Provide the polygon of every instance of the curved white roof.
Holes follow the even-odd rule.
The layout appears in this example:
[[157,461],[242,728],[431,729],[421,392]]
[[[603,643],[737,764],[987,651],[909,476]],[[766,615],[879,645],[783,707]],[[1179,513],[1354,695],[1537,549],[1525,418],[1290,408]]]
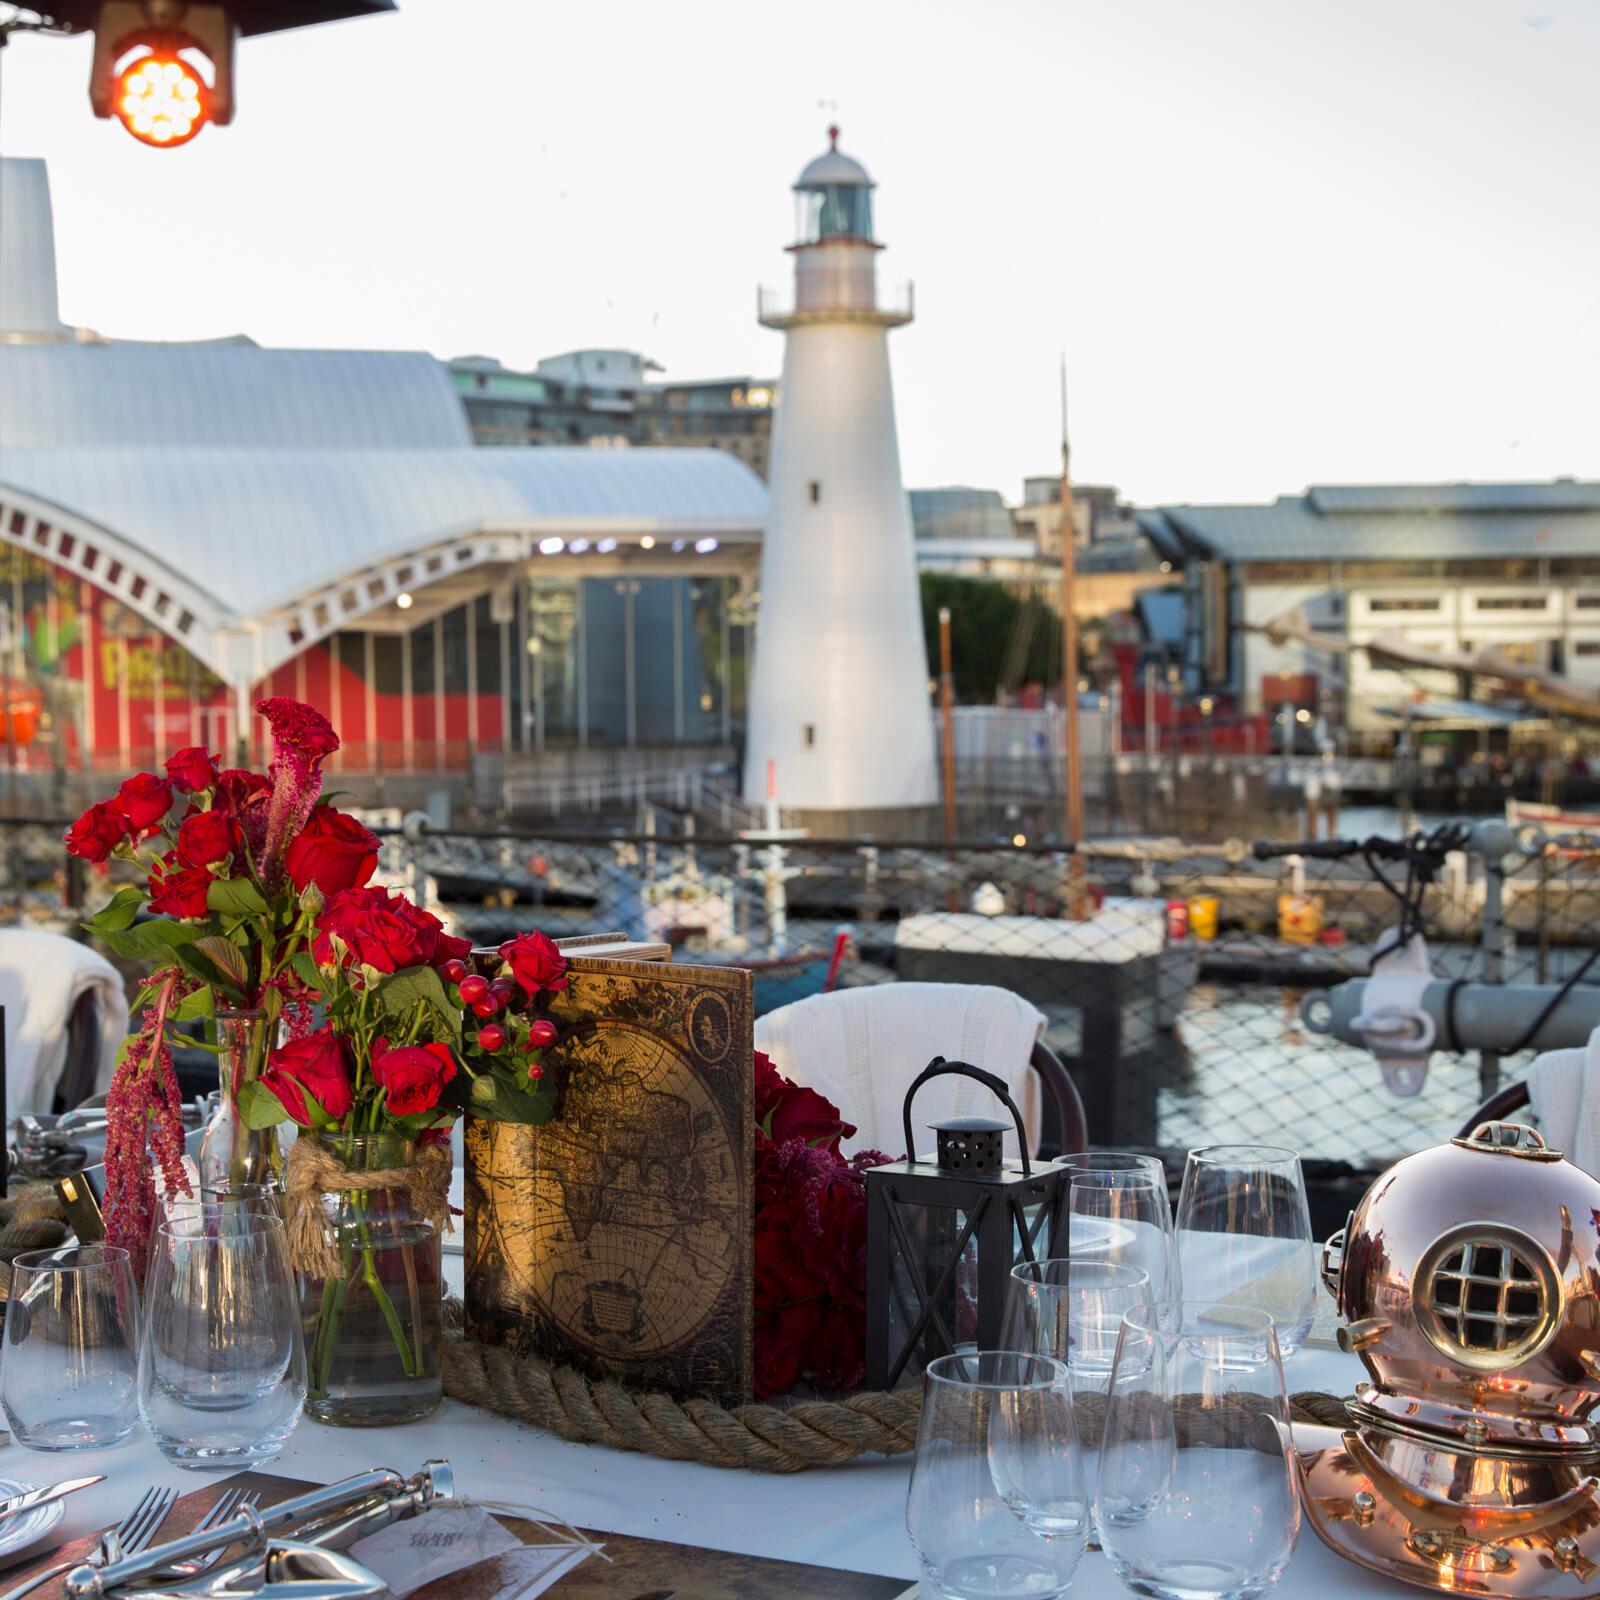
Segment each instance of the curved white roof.
[[832,148],[813,159],[803,170],[794,188],[801,189],[826,186],[874,186],[873,181],[862,164],[836,148]]
[[53,449],[7,446],[0,456],[0,501],[11,485],[125,539],[209,596],[221,611],[243,620],[262,616],[375,564],[465,533],[489,529],[570,536],[652,532],[671,536],[758,532],[766,515],[766,488],[748,468],[726,452],[696,449],[597,450],[588,448],[391,450]]
[[47,178],[42,162],[5,161],[0,244],[0,539],[86,578],[181,641],[218,674],[243,689],[319,638],[392,604],[394,596],[468,571],[538,560],[540,538],[757,538],[766,519],[766,486],[736,457],[710,449],[475,449],[463,406],[445,365],[421,353],[264,350],[245,340],[190,344],[121,343],[80,336],[57,321]]
[[364,448],[468,447],[472,441],[465,414],[444,365],[418,353],[262,349],[248,342],[190,344],[49,342],[0,345],[0,440],[4,446],[113,447],[235,446],[255,450]]

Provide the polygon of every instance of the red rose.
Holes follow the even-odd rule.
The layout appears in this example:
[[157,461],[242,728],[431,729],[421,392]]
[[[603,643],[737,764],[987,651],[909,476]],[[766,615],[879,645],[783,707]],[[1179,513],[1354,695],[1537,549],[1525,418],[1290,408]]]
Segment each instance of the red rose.
[[386,1106],[392,1116],[406,1116],[429,1111],[437,1105],[444,1085],[456,1077],[456,1064],[447,1046],[438,1042],[419,1045],[390,1047],[387,1040],[379,1038],[372,1045],[371,1064],[374,1078],[386,1093]]
[[67,853],[98,864],[107,860],[115,846],[128,837],[129,829],[126,816],[109,802],[97,802],[78,818],[66,832],[64,841]]
[[442,924],[438,924],[436,919],[430,919],[436,923],[439,929],[432,963],[441,970],[455,963],[463,961],[471,952],[473,947],[470,939],[452,936],[445,932]]
[[180,749],[166,762],[166,772],[169,780],[180,793],[191,793],[208,789],[217,784],[218,774],[217,757],[209,754],[202,745]]
[[801,1139],[808,1145],[838,1152],[841,1139],[852,1137],[857,1130],[854,1126],[843,1121],[837,1108],[817,1091],[790,1083],[763,1121],[764,1130],[775,1143],[782,1144],[794,1139]]
[[212,810],[190,814],[181,822],[178,838],[178,854],[189,864],[202,866],[221,861],[230,856],[240,840],[237,823],[225,812]]
[[328,805],[315,807],[300,833],[289,844],[285,858],[286,871],[297,889],[303,891],[313,882],[326,897],[367,884],[376,869],[380,840],[358,821]]
[[351,961],[387,973],[418,965],[434,965],[454,957],[455,950],[467,943],[446,936],[438,919],[416,907],[402,895],[392,895],[380,886],[345,890],[333,896],[318,921],[319,934],[313,945],[314,959],[322,966],[332,962],[330,938],[336,934],[348,948]]
[[542,991],[557,992],[567,988],[566,960],[552,941],[542,933],[522,934],[500,946],[498,953],[510,968],[510,974],[530,997]]
[[226,769],[218,775],[215,785],[217,792],[213,801],[213,809],[225,810],[241,820],[247,814],[260,810],[263,816],[271,795],[271,782],[263,775],[244,769]]
[[327,1027],[301,1039],[283,1045],[272,1052],[260,1081],[276,1096],[297,1124],[309,1127],[313,1121],[307,1103],[307,1095],[336,1123],[351,1111],[353,1096],[346,1044]]
[[156,913],[182,919],[197,919],[208,915],[207,892],[214,876],[205,866],[188,863],[175,852],[169,852],[149,877],[150,909]]
[[757,1050],[753,1052],[755,1089],[755,1120],[759,1123],[776,1102],[788,1082],[777,1070],[769,1057],[763,1052]]
[[173,793],[171,784],[165,779],[149,773],[140,773],[124,781],[111,805],[127,819],[130,831],[137,837],[146,837],[153,833],[172,805]]
[[838,1154],[840,1140],[854,1136],[856,1127],[843,1121],[839,1109],[816,1091],[796,1084],[779,1073],[764,1053],[757,1050],[754,1054],[755,1097],[754,1115],[758,1129],[779,1146],[796,1138]]

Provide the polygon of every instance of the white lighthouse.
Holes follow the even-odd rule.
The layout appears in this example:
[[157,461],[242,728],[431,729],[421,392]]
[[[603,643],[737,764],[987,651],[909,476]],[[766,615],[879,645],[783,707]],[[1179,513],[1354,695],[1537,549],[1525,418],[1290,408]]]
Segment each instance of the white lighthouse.
[[886,333],[912,320],[911,288],[880,289],[872,217],[872,181],[861,164],[839,150],[833,127],[828,150],[806,166],[795,186],[798,216],[793,298],[762,290],[759,320],[787,335],[780,397],[771,446],[769,518],[763,548],[754,671],[749,701],[745,794],[750,801],[765,798],[770,765],[782,803],[824,830],[839,832],[889,823],[886,813],[928,809],[936,802],[935,758],[925,649],[908,505],[901,478]]

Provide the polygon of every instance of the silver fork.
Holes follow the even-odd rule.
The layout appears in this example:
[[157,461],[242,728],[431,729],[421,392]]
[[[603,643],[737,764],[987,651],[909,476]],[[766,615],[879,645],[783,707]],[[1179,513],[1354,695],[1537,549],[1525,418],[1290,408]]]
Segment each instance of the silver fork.
[[[226,1521],[240,1510],[256,1508],[259,1502],[259,1492],[234,1489],[225,1492],[205,1515],[192,1531],[196,1533],[208,1531]],[[177,1562],[165,1570],[164,1577],[192,1578],[208,1571],[220,1561],[226,1547],[220,1548],[185,1562]]]
[[[150,1544],[178,1498],[177,1489],[149,1487],[119,1524],[102,1536],[99,1551],[88,1558],[88,1564],[97,1565],[142,1551]],[[20,1600],[51,1579],[62,1575],[85,1563],[81,1558],[55,1564],[7,1592],[0,1600]]]

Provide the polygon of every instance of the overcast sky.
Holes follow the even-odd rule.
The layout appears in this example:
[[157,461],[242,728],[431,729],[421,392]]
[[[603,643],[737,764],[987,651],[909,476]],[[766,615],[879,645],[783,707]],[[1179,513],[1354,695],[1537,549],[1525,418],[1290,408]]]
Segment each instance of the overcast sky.
[[782,338],[754,323],[755,285],[787,279],[793,180],[834,119],[875,178],[884,276],[916,281],[918,321],[891,336],[907,484],[966,482],[1017,495],[1022,477],[1057,461],[1057,354],[1070,363],[1074,475],[1152,501],[1268,498],[1316,482],[1600,475],[1599,6],[1592,0],[1029,0],[606,0],[402,0],[399,14],[246,41],[239,50],[237,120],[176,152],[148,150],[88,111],[88,42],[20,38],[4,51],[0,150],[50,160],[65,318],[115,336],[186,339],[243,331],[265,344],[491,353],[513,366],[584,344],[642,347],[677,377],[778,372]]

